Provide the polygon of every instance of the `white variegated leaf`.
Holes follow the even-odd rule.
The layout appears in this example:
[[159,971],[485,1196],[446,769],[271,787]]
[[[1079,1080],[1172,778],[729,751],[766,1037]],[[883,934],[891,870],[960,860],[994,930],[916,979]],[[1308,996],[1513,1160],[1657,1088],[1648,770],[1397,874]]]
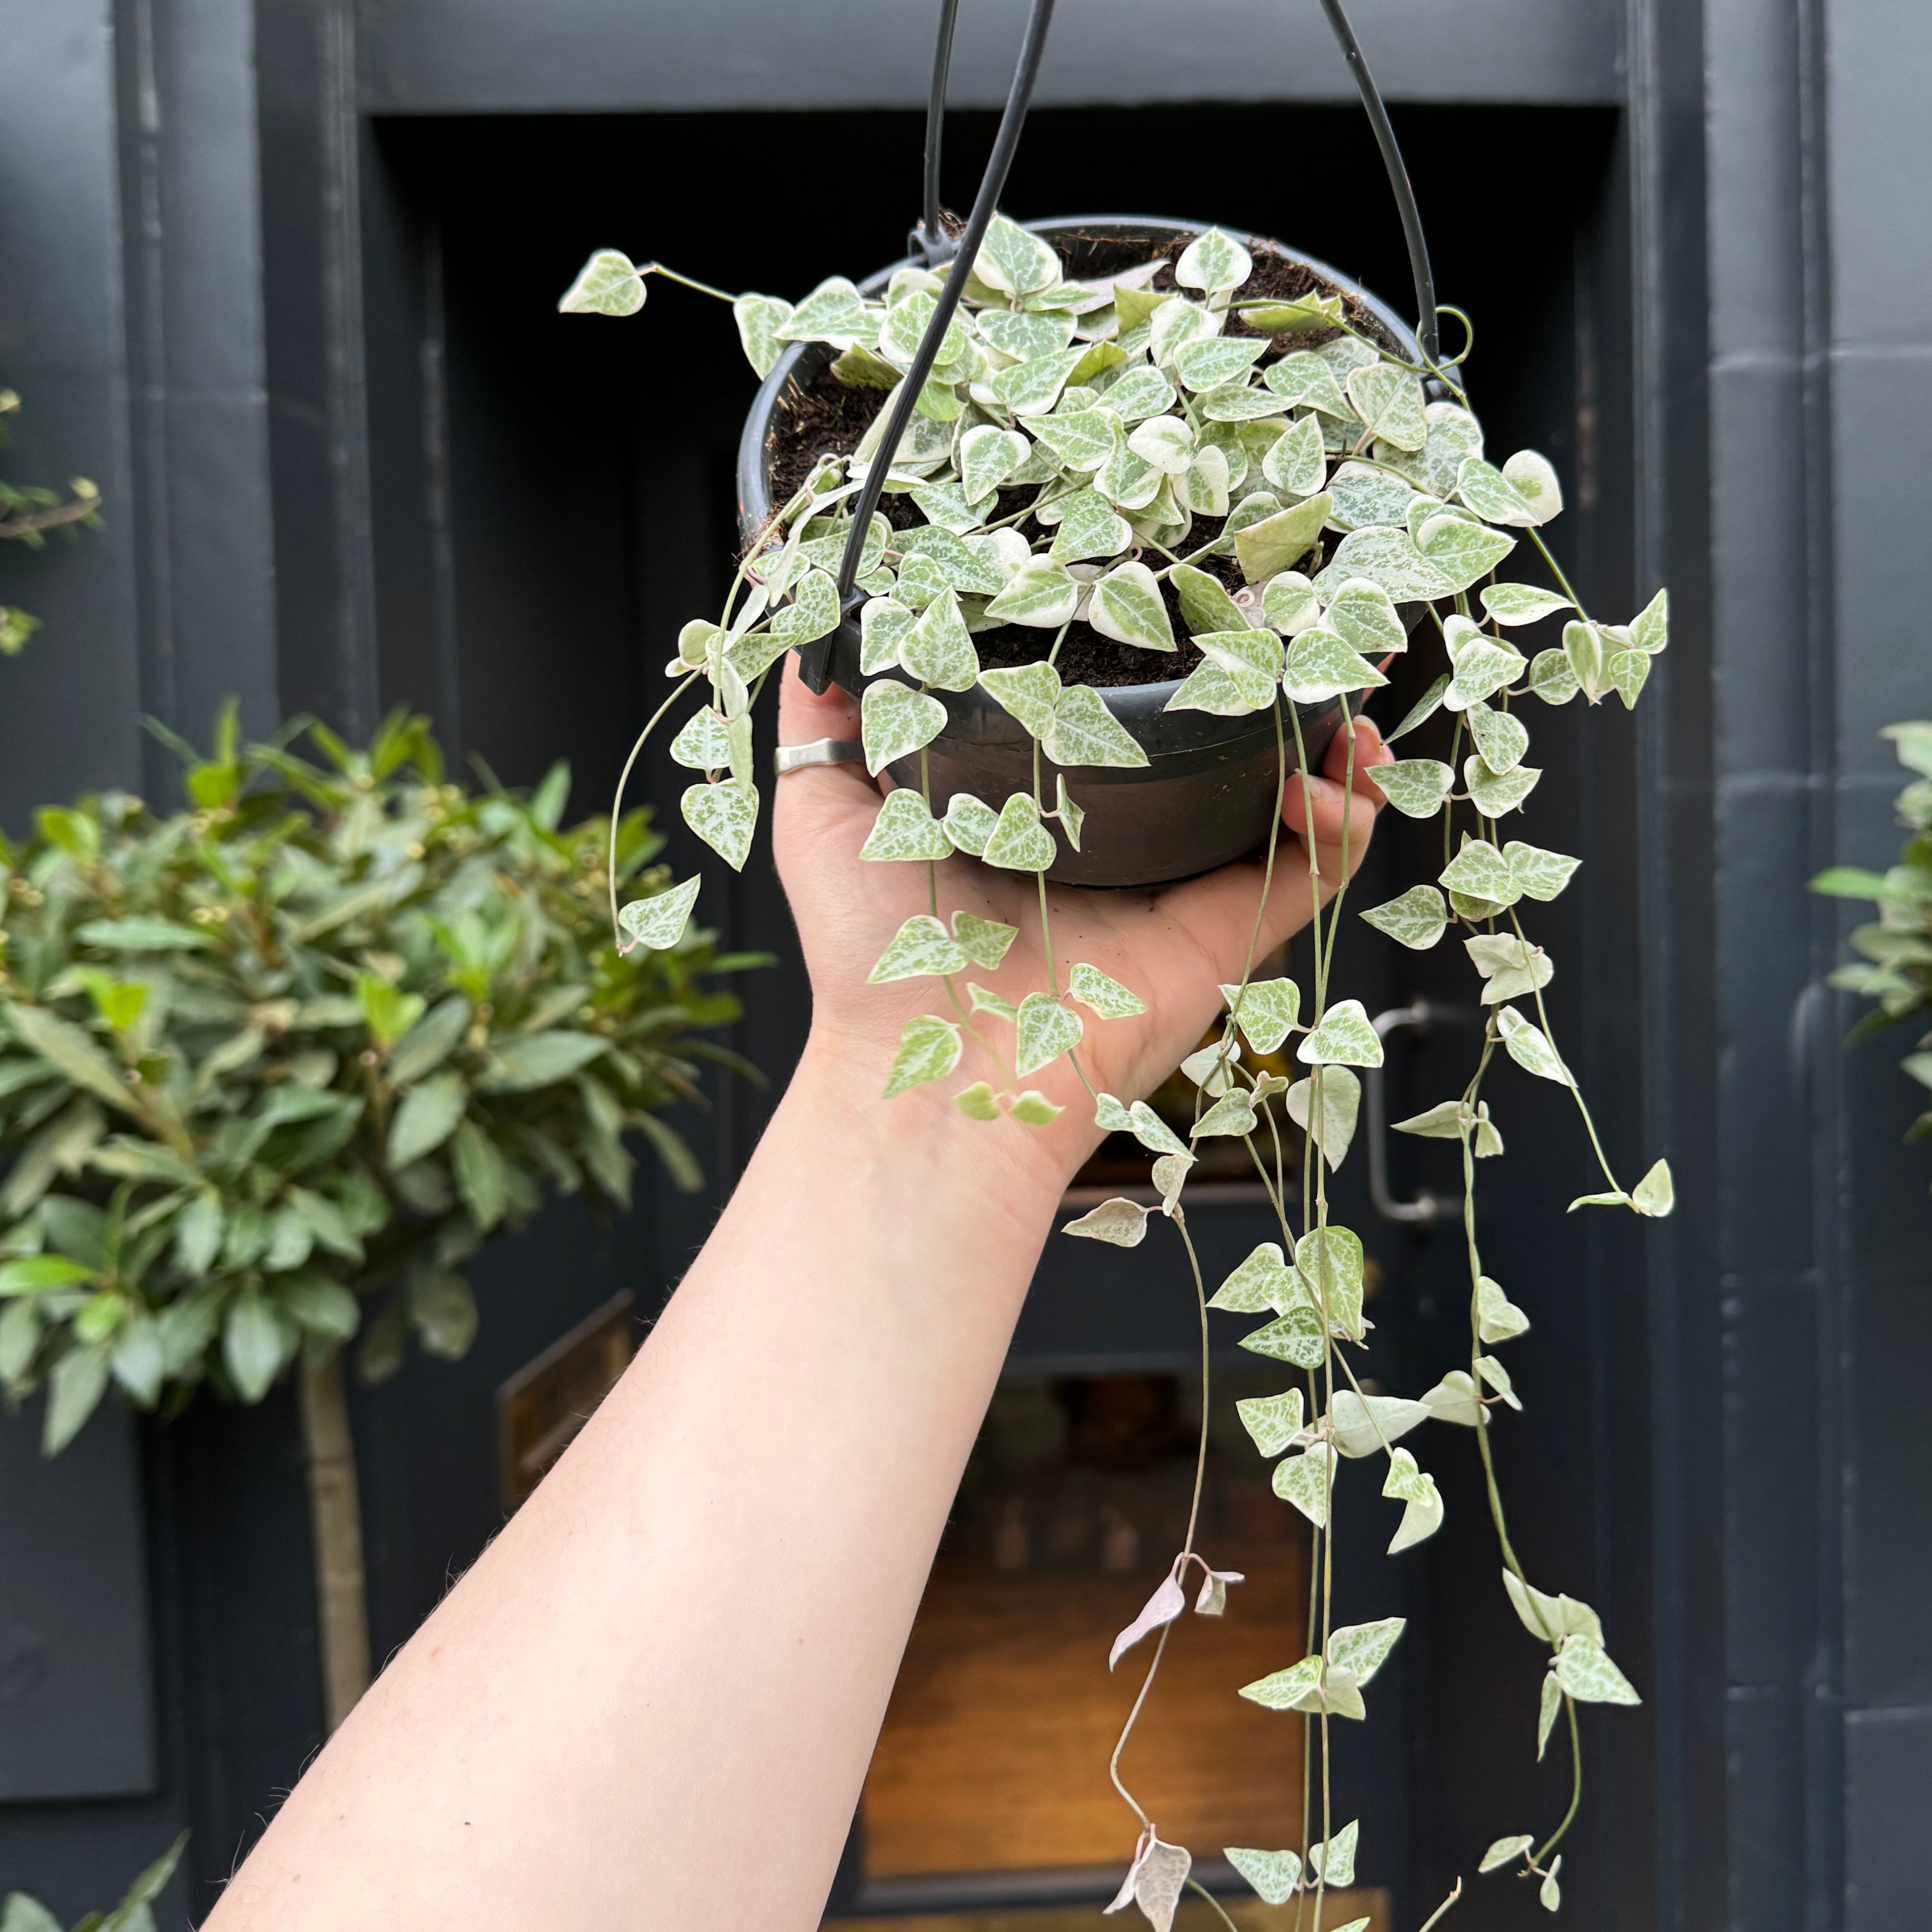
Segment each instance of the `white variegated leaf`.
[[895,1097],[914,1087],[946,1077],[956,1069],[964,1047],[959,1027],[936,1016],[918,1016],[906,1022],[884,1093],[886,1099]]

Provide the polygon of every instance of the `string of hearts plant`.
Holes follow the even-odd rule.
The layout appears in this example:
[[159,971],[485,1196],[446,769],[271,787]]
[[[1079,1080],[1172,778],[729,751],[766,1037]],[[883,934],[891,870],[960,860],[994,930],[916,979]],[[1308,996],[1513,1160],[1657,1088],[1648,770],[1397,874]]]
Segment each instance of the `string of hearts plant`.
[[[1151,1635],[1152,1659],[1110,1766],[1141,1834],[1113,1911],[1133,1903],[1163,1932],[1194,1876],[1191,1851],[1164,1840],[1121,1776],[1121,1757],[1200,1570],[1197,1612],[1221,1615],[1234,1582],[1200,1548],[1209,1308],[1264,1316],[1243,1346],[1300,1372],[1282,1394],[1238,1406],[1276,1490],[1309,1524],[1312,1584],[1301,1660],[1240,1688],[1244,1698],[1307,1719],[1300,1828],[1291,1848],[1226,1848],[1226,1856],[1270,1904],[1296,1898],[1319,1932],[1326,1892],[1353,1883],[1358,1823],[1336,1827],[1329,1725],[1365,1715],[1363,1693],[1402,1634],[1402,1619],[1336,1627],[1333,1518],[1338,1458],[1379,1456],[1402,1514],[1391,1554],[1433,1535],[1444,1516],[1436,1481],[1400,1439],[1430,1418],[1474,1430],[1510,1603],[1546,1652],[1537,1753],[1563,1718],[1574,1769],[1570,1808],[1549,1832],[1498,1838],[1480,1869],[1518,1866],[1558,1909],[1561,1846],[1582,1799],[1579,1702],[1636,1703],[1586,1604],[1535,1587],[1509,1535],[1490,1439],[1496,1406],[1521,1406],[1494,1348],[1529,1326],[1480,1258],[1474,1164],[1504,1150],[1484,1091],[1497,1051],[1572,1093],[1605,1185],[1579,1204],[1667,1214],[1672,1184],[1663,1161],[1628,1189],[1618,1179],[1553,1034],[1543,997],[1554,970],[1530,911],[1564,892],[1579,862],[1509,836],[1508,820],[1538,784],[1522,704],[1636,700],[1667,632],[1664,592],[1626,626],[1588,613],[1544,540],[1562,496],[1550,463],[1531,452],[1492,464],[1459,369],[1436,352],[1433,305],[1419,350],[1328,291],[1285,301],[1250,294],[1262,244],[1210,228],[1179,251],[1167,289],[1152,271],[1078,279],[1048,240],[992,212],[1002,176],[992,169],[952,258],[900,268],[875,294],[832,277],[798,304],[685,284],[731,302],[747,356],[762,377],[793,344],[824,344],[838,382],[878,398],[872,428],[850,453],[824,457],[748,545],[717,618],[686,625],[652,730],[688,692],[705,697],[671,740],[670,757],[703,776],[682,796],[686,821],[735,868],[746,860],[760,806],[751,761],[751,713],[784,652],[822,645],[856,604],[864,756],[872,774],[897,770],[861,857],[927,867],[928,909],[879,939],[872,982],[929,979],[937,1008],[906,1024],[884,1095],[946,1080],[969,1118],[1046,1124],[1061,1111],[1028,1081],[1064,1057],[1084,1083],[1096,1127],[1134,1136],[1154,1156],[1149,1199],[1112,1198],[1068,1226],[1069,1234],[1132,1248],[1158,1214],[1180,1234],[1201,1317],[1203,1429],[1187,1533],[1164,1581],[1113,1647],[1110,1664]],[[1327,1175],[1353,1133],[1364,1069],[1383,1052],[1364,1006],[1332,983],[1348,869],[1314,925],[1312,986],[1256,976],[1254,944],[1215,1039],[1184,1063],[1197,1096],[1189,1131],[1092,1086],[1081,1058],[1085,1030],[1146,1012],[1139,994],[1086,962],[1058,962],[1045,880],[1066,848],[1080,850],[1084,812],[1066,770],[1146,768],[1148,753],[1093,685],[1062,682],[1058,659],[1076,622],[1132,655],[1177,652],[1175,614],[1199,661],[1171,687],[1166,712],[1271,718],[1276,752],[1265,878],[1272,884],[1285,788],[1306,780],[1317,725],[1352,733],[1352,715],[1418,622],[1443,668],[1391,740],[1443,710],[1455,718],[1450,759],[1406,758],[1370,773],[1400,812],[1442,822],[1438,874],[1360,916],[1399,944],[1421,951],[1456,929],[1480,980],[1487,1025],[1468,1084],[1400,1128],[1460,1144],[1469,1286],[1470,1354],[1418,1400],[1364,1394],[1351,1354],[1364,1345],[1363,1243],[1330,1217]],[[1244,1142],[1280,1227],[1209,1294],[1184,1204],[1202,1142]],[[937,695],[980,689],[1031,736],[1031,784],[990,798],[956,790],[937,811],[929,754],[949,716]],[[956,853],[1036,880],[1046,982],[1013,1004],[970,976],[998,969],[1018,929],[943,904],[938,862]],[[560,305],[568,312],[634,314],[663,266],[596,254]],[[699,890],[698,880],[610,910],[627,947],[675,944]],[[1046,647],[1020,664],[983,665],[976,639],[1029,626]],[[1562,645],[1526,658],[1510,632],[1567,611]],[[1497,574],[1526,544],[1555,587]],[[1253,1064],[1291,1043],[1304,1074],[1292,1082]],[[1288,1188],[1288,1136],[1302,1136],[1299,1198]]]

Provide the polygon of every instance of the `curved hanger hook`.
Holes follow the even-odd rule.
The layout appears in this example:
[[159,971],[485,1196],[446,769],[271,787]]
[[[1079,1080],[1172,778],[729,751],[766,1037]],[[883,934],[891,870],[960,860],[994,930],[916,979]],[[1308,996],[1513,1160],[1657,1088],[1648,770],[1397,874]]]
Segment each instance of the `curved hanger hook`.
[[940,216],[941,146],[950,64],[960,0],[943,0],[928,108],[925,142],[922,220],[910,238],[912,249],[922,253],[929,266],[951,257],[956,244],[941,230]]
[[1382,154],[1400,214],[1413,275],[1418,314],[1418,338],[1425,363],[1432,368],[1439,360],[1439,333],[1433,275],[1421,220],[1409,178],[1389,116],[1340,0],[1322,0],[1322,7],[1352,74]]
[[[853,596],[866,535],[893,459],[964,290],[965,274],[947,275],[914,359],[897,388],[880,442],[856,500],[837,588],[842,611]],[[954,258],[968,265],[976,260],[1004,186],[1032,97],[1055,0],[1032,0],[1026,31],[1005,110],[970,214],[958,238]]]

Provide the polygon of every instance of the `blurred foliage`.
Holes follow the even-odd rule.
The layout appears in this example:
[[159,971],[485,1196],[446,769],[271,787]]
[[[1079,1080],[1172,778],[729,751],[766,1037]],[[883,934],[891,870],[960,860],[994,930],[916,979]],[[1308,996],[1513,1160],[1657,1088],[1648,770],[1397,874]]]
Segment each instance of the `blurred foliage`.
[[[155,1932],[155,1922],[150,1906],[172,1874],[188,1838],[184,1832],[164,1854],[136,1876],[118,1903],[108,1912],[91,1912],[76,1922],[70,1932]],[[41,1902],[22,1892],[9,1893],[0,1915],[0,1932],[64,1932],[60,1922]]]
[[[67,494],[40,486],[12,484],[0,478],[0,540],[20,542],[32,549],[44,548],[50,530],[99,526],[100,492],[87,478],[75,478]],[[17,656],[39,626],[39,620],[18,607],[0,605],[0,655]],[[16,392],[0,389],[0,418],[18,411],[21,404]],[[0,431],[0,446],[4,446],[4,433]]]
[[[303,1350],[317,1362],[358,1335],[362,1373],[380,1379],[402,1364],[412,1335],[433,1354],[461,1356],[478,1318],[462,1265],[488,1235],[533,1216],[548,1186],[617,1210],[629,1203],[634,1162],[624,1137],[641,1135],[681,1188],[700,1185],[698,1163],[658,1111],[696,1094],[700,1058],[742,1065],[698,1033],[730,1023],[740,1009],[713,976],[760,961],[715,956],[709,934],[689,929],[670,950],[618,954],[603,916],[608,819],[562,826],[569,773],[560,764],[528,799],[495,786],[476,796],[448,782],[424,719],[394,713],[364,752],[315,724],[294,726],[278,745],[241,746],[231,705],[208,759],[178,740],[190,809],[158,818],[138,799],[112,792],[40,811],[32,842],[0,850],[7,872],[0,972],[0,1380],[15,1397],[45,1384],[48,1453],[69,1441],[112,1382],[140,1407],[176,1408],[203,1380],[244,1402],[257,1401]],[[619,824],[619,882],[646,896],[669,884],[646,810]],[[320,764],[286,748],[304,734]]]
[[[1882,735],[1894,741],[1900,764],[1917,775],[1894,801],[1900,824],[1909,831],[1898,863],[1882,874],[1848,866],[1832,868],[1812,880],[1813,890],[1828,895],[1876,902],[1879,920],[1854,929],[1850,942],[1864,959],[1842,966],[1830,976],[1830,984],[1874,999],[1878,1004],[1854,1031],[1856,1038],[1932,1008],[1932,722],[1907,722],[1887,727]],[[1904,1072],[1932,1088],[1932,1033],[1928,1033],[1901,1063]],[[1932,1108],[1919,1114],[1909,1136],[1914,1139],[1932,1138]]]

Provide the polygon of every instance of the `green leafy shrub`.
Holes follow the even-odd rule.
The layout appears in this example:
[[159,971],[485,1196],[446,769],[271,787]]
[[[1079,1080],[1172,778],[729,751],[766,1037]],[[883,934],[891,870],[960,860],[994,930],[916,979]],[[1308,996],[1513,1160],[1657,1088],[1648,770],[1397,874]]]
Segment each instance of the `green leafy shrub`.
[[[1856,928],[1850,938],[1864,961],[1842,966],[1830,976],[1830,984],[1874,999],[1878,1005],[1854,1032],[1856,1038],[1932,1008],[1932,722],[1907,722],[1889,726],[1880,734],[1894,741],[1900,764],[1918,775],[1894,801],[1899,820],[1910,832],[1896,864],[1882,874],[1848,866],[1829,868],[1812,880],[1813,890],[1827,895],[1876,902],[1879,919]],[[1927,1034],[1901,1063],[1903,1070],[1927,1088],[1932,1088],[1932,1034]],[[1910,1138],[1932,1138],[1932,1108],[1915,1120]]]
[[[187,1840],[184,1832],[164,1854],[137,1876],[118,1903],[107,1912],[90,1912],[76,1923],[70,1932],[154,1932],[154,1920],[149,1906],[172,1876]],[[0,1932],[63,1932],[59,1920],[40,1901],[23,1892],[9,1893],[0,1915]]]
[[[448,782],[425,719],[394,714],[362,753],[317,724],[305,728],[321,764],[277,746],[238,746],[232,707],[208,760],[182,745],[190,809],[160,818],[136,798],[111,792],[40,812],[34,840],[8,848],[0,1082],[0,1378],[14,1396],[45,1383],[48,1452],[72,1438],[112,1382],[140,1407],[177,1406],[202,1382],[254,1402],[300,1354],[313,1366],[358,1335],[366,1376],[392,1372],[414,1336],[434,1354],[461,1356],[477,1321],[463,1264],[487,1236],[534,1215],[548,1186],[613,1208],[628,1204],[634,1163],[625,1136],[643,1136],[681,1187],[699,1184],[696,1162],[657,1111],[694,1093],[698,1058],[732,1058],[694,1034],[734,1019],[739,1005],[711,976],[749,962],[716,958],[707,934],[683,932],[670,950],[617,951],[602,917],[608,820],[562,826],[569,774],[559,764],[527,800],[494,785],[478,796]],[[663,842],[640,810],[616,826],[616,874],[646,897],[668,882],[652,862]]]
[[[41,486],[14,484],[0,478],[0,541],[19,541],[31,549],[44,548],[48,531],[62,528],[71,534],[76,527],[98,528],[99,490],[88,478],[74,478],[67,495]],[[0,655],[17,656],[40,625],[40,620],[20,608],[0,604]],[[0,418],[19,411],[21,400],[15,391],[0,389]],[[0,446],[6,440],[0,431]]]

